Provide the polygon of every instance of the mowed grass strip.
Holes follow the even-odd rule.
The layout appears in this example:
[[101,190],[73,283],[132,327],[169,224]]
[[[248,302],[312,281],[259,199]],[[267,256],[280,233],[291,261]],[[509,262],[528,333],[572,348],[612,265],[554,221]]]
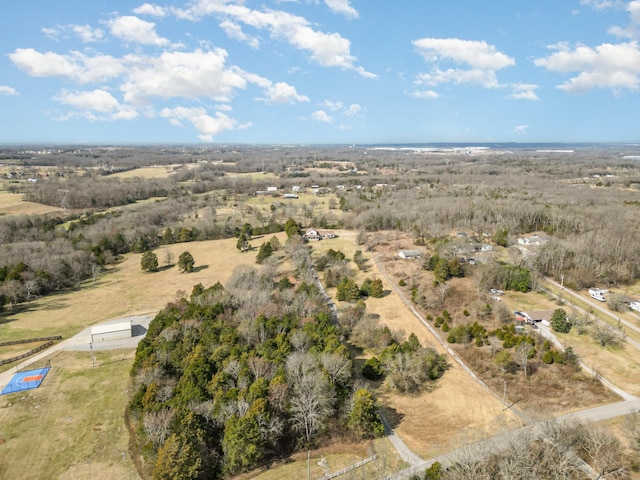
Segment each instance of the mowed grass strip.
[[128,453],[128,434],[123,421],[128,395],[128,373],[133,360],[134,350],[115,350],[94,353],[96,368],[92,367],[89,352],[59,352],[50,357],[52,368],[39,388],[21,392],[0,396],[0,439],[5,440],[0,446],[0,477],[26,480],[48,478],[66,479],[89,478],[100,480],[138,478]]

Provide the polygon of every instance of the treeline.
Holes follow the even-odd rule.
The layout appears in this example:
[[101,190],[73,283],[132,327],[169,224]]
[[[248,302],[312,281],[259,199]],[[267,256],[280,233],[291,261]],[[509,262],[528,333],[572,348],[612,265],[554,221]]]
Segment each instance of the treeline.
[[176,182],[170,179],[122,179],[95,177],[73,177],[65,180],[51,179],[31,185],[25,192],[25,199],[29,201],[69,209],[87,209],[106,208],[133,203],[137,201],[154,197],[161,197],[174,196],[184,192]]
[[[195,218],[194,212],[209,208],[215,209],[216,199],[200,199],[192,200],[188,196],[156,203],[138,206],[122,211],[76,215],[15,216],[0,219],[0,306],[9,305],[12,309],[21,302],[28,301],[37,296],[64,289],[77,287],[84,280],[96,278],[102,268],[118,261],[122,255],[131,252],[141,253],[168,244],[227,238],[239,235],[239,228],[231,218],[217,223],[215,215]],[[280,232],[285,226],[271,219],[262,226],[251,227],[250,234],[254,235]],[[186,225],[184,220],[190,213],[194,219]]]

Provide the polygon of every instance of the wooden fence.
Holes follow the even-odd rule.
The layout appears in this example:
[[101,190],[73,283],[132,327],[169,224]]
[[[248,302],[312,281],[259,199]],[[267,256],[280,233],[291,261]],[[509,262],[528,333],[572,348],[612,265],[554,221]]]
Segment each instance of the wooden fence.
[[[35,354],[53,345],[54,340],[49,340],[49,341],[27,352],[17,356],[0,361],[0,366],[8,364],[17,361]],[[62,339],[59,335],[56,339]],[[29,340],[32,341],[39,341],[37,340]],[[24,342],[16,342],[19,343],[26,343]]]
[[377,454],[362,460],[358,462],[333,473],[328,474],[323,476],[318,480],[330,480],[337,477],[356,469],[376,459],[377,458]]
[[60,340],[63,338],[62,337],[58,335],[59,336],[53,336],[37,338],[30,339],[20,340],[5,342],[0,342],[0,347],[19,344],[38,342],[39,341]]

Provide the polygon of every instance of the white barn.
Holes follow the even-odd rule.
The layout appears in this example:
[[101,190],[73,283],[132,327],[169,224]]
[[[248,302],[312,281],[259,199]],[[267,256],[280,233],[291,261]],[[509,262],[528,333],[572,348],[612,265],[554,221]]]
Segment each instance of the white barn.
[[93,326],[91,328],[91,342],[94,343],[117,339],[128,338],[132,338],[132,321],[129,319]]
[[421,256],[421,252],[417,250],[401,250],[398,252],[398,256],[403,259],[413,259],[420,258]]

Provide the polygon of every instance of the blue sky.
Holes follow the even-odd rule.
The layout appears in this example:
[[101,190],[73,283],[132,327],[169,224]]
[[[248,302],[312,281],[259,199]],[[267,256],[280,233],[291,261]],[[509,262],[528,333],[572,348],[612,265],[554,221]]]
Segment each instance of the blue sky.
[[205,0],[147,3],[124,0],[115,2],[22,0],[3,4],[0,42],[0,143],[342,143],[505,142],[640,142],[640,0],[460,0],[450,1],[400,0]]

